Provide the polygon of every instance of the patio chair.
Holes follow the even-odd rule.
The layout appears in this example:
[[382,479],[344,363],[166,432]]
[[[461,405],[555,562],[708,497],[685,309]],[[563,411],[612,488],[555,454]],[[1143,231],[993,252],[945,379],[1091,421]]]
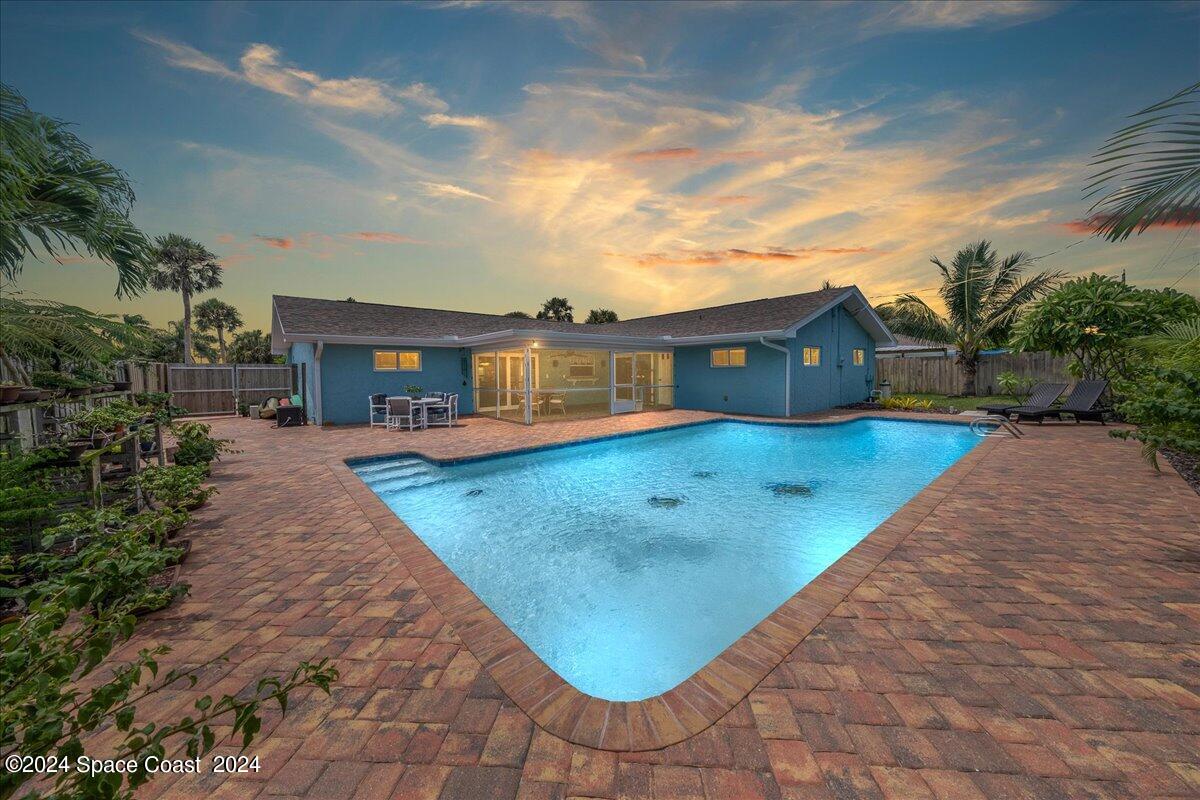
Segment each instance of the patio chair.
[[1102,415],[1111,412],[1111,408],[1097,405],[1100,398],[1108,388],[1108,382],[1103,380],[1085,380],[1077,383],[1061,406],[1055,407],[1026,405],[1012,408],[1009,413],[1017,414],[1018,421],[1036,421],[1040,424],[1048,417],[1056,418],[1061,420],[1064,413],[1074,416],[1076,423],[1085,420],[1098,421],[1102,424],[1106,424]]
[[[542,405],[540,401],[540,395],[535,391],[533,394],[533,400],[531,405],[532,415],[540,417],[542,412]],[[526,404],[525,393],[518,394],[518,408],[523,417]]]
[[1021,406],[1050,407],[1067,387],[1067,383],[1055,383],[1043,382],[1037,384],[1032,388],[1028,397],[1022,403],[996,404],[988,404],[976,406],[977,410],[981,410],[988,413],[1007,417],[1010,410]]
[[410,398],[406,396],[392,396],[387,398],[387,414],[385,421],[387,430],[398,430],[405,427],[411,432],[422,425],[422,418],[415,409]]
[[[387,396],[382,393],[369,395],[369,425],[372,427],[387,427],[386,419],[388,411]],[[376,419],[380,417],[383,419]]]
[[444,394],[445,399],[444,403],[428,406],[425,411],[426,415],[426,424],[430,426],[440,426],[453,427],[458,419],[458,394]]
[[566,393],[557,392],[551,394],[548,399],[548,413],[552,413],[556,408],[564,416],[568,415],[565,409],[566,399]]

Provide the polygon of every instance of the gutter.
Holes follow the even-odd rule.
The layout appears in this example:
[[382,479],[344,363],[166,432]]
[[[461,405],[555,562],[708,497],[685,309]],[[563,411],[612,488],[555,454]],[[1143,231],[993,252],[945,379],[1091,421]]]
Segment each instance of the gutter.
[[764,337],[760,337],[759,341],[763,346],[785,353],[785,385],[784,389],[785,411],[784,417],[790,417],[792,356],[790,348],[770,342]]
[[314,387],[313,385],[314,415],[315,423],[319,428],[323,423],[322,387],[321,374],[321,358],[324,347],[324,341],[320,340],[315,343],[314,354]]

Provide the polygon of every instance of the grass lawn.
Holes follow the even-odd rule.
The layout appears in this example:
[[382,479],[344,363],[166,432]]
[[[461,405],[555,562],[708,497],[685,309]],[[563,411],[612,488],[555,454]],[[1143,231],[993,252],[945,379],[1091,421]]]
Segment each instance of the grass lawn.
[[936,407],[952,407],[961,411],[975,410],[978,405],[985,404],[993,404],[1010,403],[1015,406],[1020,403],[1020,399],[1009,396],[1000,395],[969,397],[960,397],[932,394],[908,394],[904,396],[912,396],[922,400],[931,400]]

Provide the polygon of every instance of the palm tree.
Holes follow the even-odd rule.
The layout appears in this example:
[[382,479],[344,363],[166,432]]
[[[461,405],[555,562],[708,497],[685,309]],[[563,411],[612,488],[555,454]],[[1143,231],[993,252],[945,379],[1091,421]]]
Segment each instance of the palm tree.
[[181,324],[183,340],[183,363],[194,364],[193,349],[191,295],[221,286],[221,265],[216,261],[217,257],[198,242],[178,234],[169,234],[157,238],[154,254],[155,269],[150,275],[150,287],[160,291],[176,291],[182,295],[184,312]]
[[231,333],[242,327],[243,321],[238,311],[235,307],[216,298],[209,298],[196,306],[195,311],[198,330],[206,331],[215,330],[219,347],[220,360],[224,363],[229,363],[225,339],[225,335],[227,331]]
[[573,308],[570,304],[567,298],[552,297],[543,304],[542,310],[537,313],[537,319],[549,320],[553,320],[561,322],[573,322]]
[[588,317],[585,320],[585,324],[602,324],[618,322],[619,318],[616,312],[610,309],[604,308],[599,308],[590,310]]
[[80,367],[99,367],[121,352],[122,348],[135,345],[145,339],[146,332],[110,314],[99,314],[80,307],[49,300],[22,297],[16,293],[8,292],[0,295],[0,360],[16,379],[25,382],[29,379],[27,365],[48,362],[58,367],[65,362]]
[[943,283],[938,291],[947,310],[946,316],[939,314],[915,294],[907,294],[877,308],[892,332],[940,343],[953,344],[958,352],[957,361],[962,372],[962,395],[975,395],[975,381],[981,349],[1006,344],[1013,323],[1023,306],[1054,288],[1063,273],[1042,272],[1028,278],[1022,278],[1023,269],[1031,263],[1028,254],[1018,252],[1000,260],[989,242],[984,240],[959,250],[949,266],[935,257],[930,260],[941,272]]
[[128,218],[135,195],[127,176],[117,168],[94,156],[88,145],[68,130],[68,124],[31,110],[22,96],[10,87],[0,84],[0,160],[3,172],[0,195],[0,276],[11,281],[20,273],[25,257],[36,258],[35,243],[55,260],[66,251],[85,252],[117,267],[117,296],[130,296],[144,290],[148,282],[150,244]]
[[271,350],[270,336],[259,329],[245,331],[234,336],[229,352],[231,362],[239,364],[265,364],[276,363],[276,357],[272,355]]
[[1123,241],[1135,230],[1140,233],[1153,224],[1190,225],[1200,221],[1200,206],[1196,203],[1200,192],[1200,126],[1196,121],[1200,99],[1200,83],[1196,83],[1168,98],[1131,115],[1132,122],[1111,136],[1093,159],[1092,166],[1101,168],[1084,191],[1088,197],[1103,193],[1090,210],[1097,232],[1110,241]]

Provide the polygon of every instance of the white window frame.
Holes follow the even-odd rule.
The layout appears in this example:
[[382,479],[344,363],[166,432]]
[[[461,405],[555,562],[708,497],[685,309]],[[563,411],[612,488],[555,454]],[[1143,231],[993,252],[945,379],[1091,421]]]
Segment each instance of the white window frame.
[[[743,346],[739,347],[710,348],[710,368],[722,369],[733,368],[745,368],[747,361],[747,348]],[[742,351],[742,364],[733,364],[731,356],[734,351]],[[716,364],[716,353],[725,351],[727,364]]]
[[[374,350],[372,356],[374,372],[421,372],[423,368],[423,353],[419,350]],[[378,367],[377,358],[380,353],[390,353],[395,355],[396,359],[396,367],[392,368],[382,368]],[[415,354],[417,357],[417,364],[416,368],[408,368],[401,366],[401,354]]]
[[[804,367],[819,367],[821,363],[822,350],[821,346],[804,346],[802,353],[802,363]],[[810,359],[813,353],[815,353],[815,360]]]
[[852,348],[852,366],[865,366],[865,348]]

